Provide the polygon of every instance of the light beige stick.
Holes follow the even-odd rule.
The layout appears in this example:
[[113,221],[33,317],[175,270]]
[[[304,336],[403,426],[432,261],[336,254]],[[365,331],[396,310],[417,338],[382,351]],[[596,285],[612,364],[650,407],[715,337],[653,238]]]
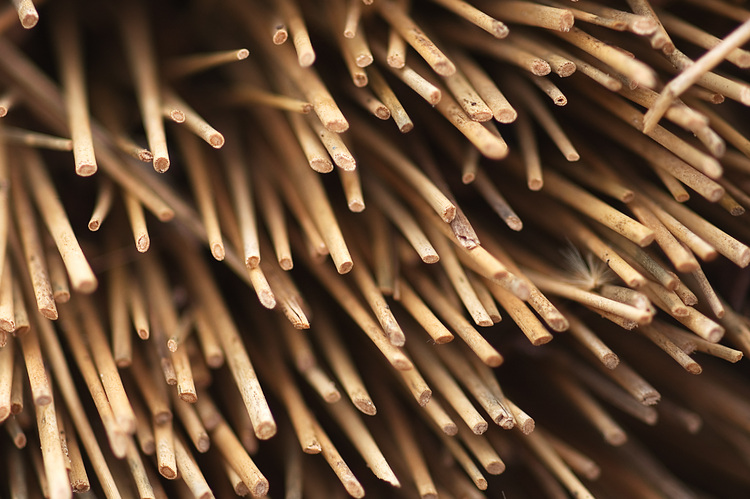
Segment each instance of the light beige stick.
[[348,171],[356,169],[356,162],[353,156],[339,134],[327,130],[317,118],[310,116],[308,122],[319,139],[330,155],[336,165],[341,168]]
[[449,243],[436,229],[431,226],[427,226],[426,230],[441,257],[440,262],[466,309],[476,324],[479,326],[487,327],[493,325],[492,319],[484,308],[475,291],[471,286],[454,250]]
[[720,63],[728,53],[745,43],[750,37],[750,18],[727,36],[717,45],[707,52],[665,86],[656,102],[644,115],[643,128],[646,133],[654,129],[661,118],[674,99],[678,97],[691,86],[696,83],[701,76]]
[[127,396],[118,371],[102,324],[93,303],[88,297],[80,296],[76,300],[87,340],[103,386],[107,394],[108,399],[116,416],[118,424],[126,433],[131,434],[135,431],[135,416]]
[[[433,105],[437,104],[442,98],[442,91],[413,68],[405,64],[397,68],[390,65],[387,66],[391,72],[430,104]],[[377,58],[382,62],[388,57],[383,47],[376,43],[373,43],[372,48]]]
[[64,97],[68,120],[68,124],[71,134],[76,173],[81,176],[92,176],[97,171],[87,98],[87,93],[83,55],[80,36],[80,31],[77,19],[70,8],[57,8],[56,12],[55,21],[52,26]]
[[554,34],[574,45],[610,66],[633,81],[648,88],[654,88],[657,82],[655,73],[653,69],[642,62],[627,55],[625,53],[577,28],[573,27],[569,32],[565,32],[553,31]]
[[191,289],[199,300],[206,313],[213,318],[217,334],[222,345],[227,362],[240,390],[258,438],[264,440],[274,435],[276,431],[276,424],[268,406],[247,352],[244,348],[237,348],[239,333],[236,326],[229,313],[218,289],[216,283],[210,275],[204,263],[200,259],[194,248],[190,248],[185,251],[180,252],[183,265],[188,274]]
[[129,66],[133,74],[137,97],[150,150],[153,154],[153,165],[157,172],[164,172],[169,168],[170,164],[165,132],[161,114],[162,104],[159,89],[159,74],[156,64],[155,45],[151,36],[147,14],[143,4],[129,4],[122,7],[119,18],[123,42]]
[[305,22],[296,0],[281,0],[278,5],[280,11],[285,20],[292,38],[293,43],[297,53],[299,65],[303,67],[309,67],[315,62],[316,56],[311,43]]
[[157,466],[160,474],[165,478],[172,480],[177,479],[177,468],[175,450],[173,425],[171,420],[159,423],[154,422],[155,453],[157,461]]
[[376,68],[371,68],[368,72],[370,76],[370,84],[374,92],[383,102],[397,126],[402,133],[407,133],[413,129],[413,123],[403,106],[387,82]]
[[226,422],[222,420],[210,432],[212,441],[218,450],[231,466],[240,476],[247,487],[254,496],[262,496],[266,494],[268,490],[268,482],[261,472],[242,446],[242,445]]
[[[0,282],[0,329],[6,333],[10,333],[16,331],[15,305],[14,302],[14,280],[9,260],[6,260],[2,270],[2,279]],[[5,348],[5,343],[1,346]]]
[[193,495],[198,499],[212,499],[214,495],[204,477],[197,463],[184,442],[180,436],[176,436],[174,441],[177,466],[180,477],[188,487]]
[[568,32],[574,24],[574,16],[569,10],[556,8],[525,1],[504,1],[498,3],[489,11],[498,17],[503,20],[521,24],[545,28],[555,31]]
[[100,182],[94,207],[88,225],[89,230],[93,231],[97,231],[109,213],[111,208],[115,190],[114,187],[114,183],[108,179],[105,179],[101,182]]
[[18,258],[22,250],[26,263],[19,268],[27,267],[34,292],[34,296],[38,311],[45,317],[57,320],[58,314],[44,257],[41,243],[32,207],[23,183],[23,182],[14,168],[11,172],[11,180],[14,186],[14,212],[20,238],[18,245],[12,244],[15,239],[15,233],[11,233],[10,241],[12,246],[18,247]]
[[294,114],[289,114],[288,119],[296,137],[306,157],[311,168],[319,173],[328,173],[333,170],[333,166],[330,156],[321,142],[302,117]]
[[209,124],[194,110],[176,94],[172,91],[168,89],[163,92],[162,101],[165,106],[172,107],[177,109],[184,114],[185,118],[184,125],[196,135],[201,138],[215,149],[219,149],[224,146],[225,141],[224,136]]
[[57,192],[45,167],[39,155],[31,150],[26,150],[24,155],[26,178],[42,217],[56,244],[68,271],[71,284],[74,289],[83,293],[91,293],[96,289],[98,282],[78,242]]
[[0,350],[0,422],[5,421],[11,414],[12,392],[15,354],[15,341],[11,338]]
[[514,93],[522,99],[525,105],[536,121],[543,127],[565,158],[569,161],[578,161],[580,156],[577,150],[552,114],[533,90],[521,80],[517,78],[509,80]]
[[375,4],[381,16],[383,16],[393,29],[397,31],[406,42],[410,44],[435,71],[437,73],[443,76],[449,76],[455,73],[455,66],[452,62],[430,39],[411,18],[402,6],[391,0],[385,0]]
[[177,79],[182,78],[226,64],[246,59],[249,55],[249,51],[245,48],[205,53],[197,53],[173,58],[165,61],[164,67],[165,76],[170,79]]
[[65,463],[65,457],[61,444],[55,407],[53,403],[35,406],[36,413],[37,427],[39,433],[40,443],[49,496],[52,499],[59,499],[72,498],[72,492]]
[[194,194],[198,203],[208,238],[211,252],[215,259],[220,261],[224,259],[226,254],[213,192],[209,178],[207,159],[200,149],[199,143],[191,136],[183,131],[177,132],[178,142],[181,147]]
[[358,415],[346,401],[341,401],[334,404],[330,404],[326,407],[350,441],[358,451],[374,474],[380,479],[385,481],[395,487],[400,487],[399,481],[371,434]]
[[435,263],[439,261],[439,257],[436,251],[425,234],[411,214],[378,180],[373,178],[366,181],[365,186],[369,195],[373,198],[380,208],[393,224],[397,227],[419,255],[422,261],[426,263]]
[[352,96],[362,107],[366,109],[375,116],[382,120],[388,120],[391,116],[391,112],[385,104],[366,89],[356,87],[349,90]]
[[244,104],[253,105],[260,104],[276,108],[287,111],[291,111],[297,114],[307,114],[313,110],[313,105],[308,102],[284,95],[280,95],[247,85],[243,85],[229,90],[226,99],[227,104]]
[[501,39],[508,36],[509,30],[505,24],[495,19],[468,3],[461,0],[432,0],[461,17],[491,34],[496,38]]

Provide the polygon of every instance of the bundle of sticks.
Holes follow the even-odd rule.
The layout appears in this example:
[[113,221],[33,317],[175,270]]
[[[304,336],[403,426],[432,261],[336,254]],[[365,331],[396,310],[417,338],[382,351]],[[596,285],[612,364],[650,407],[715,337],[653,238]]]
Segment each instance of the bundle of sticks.
[[742,496],[750,487],[750,381],[739,360],[750,353],[750,248],[746,209],[750,208],[749,78],[750,9],[738,1],[394,0],[119,2],[15,0],[0,11],[0,457],[0,496],[27,497],[320,497],[669,497]]

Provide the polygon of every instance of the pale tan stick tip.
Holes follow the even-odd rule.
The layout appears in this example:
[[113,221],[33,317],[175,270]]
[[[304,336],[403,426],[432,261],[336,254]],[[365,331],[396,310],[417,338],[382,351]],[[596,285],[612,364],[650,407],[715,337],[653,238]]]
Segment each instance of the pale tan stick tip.
[[223,147],[225,140],[222,134],[218,133],[213,134],[210,136],[208,141],[211,146],[216,149]]
[[608,369],[614,369],[618,366],[620,361],[618,356],[613,353],[607,353],[603,355],[602,360],[603,365]]
[[499,111],[495,118],[499,123],[507,124],[512,123],[516,120],[518,115],[516,111],[511,109],[504,109]]
[[167,222],[173,219],[175,215],[174,211],[171,209],[164,209],[158,212],[157,215],[158,219],[162,222]]
[[498,354],[493,354],[491,355],[485,359],[483,359],[484,363],[491,367],[496,367],[500,366],[503,362],[504,361],[503,357]]
[[353,267],[353,262],[351,261],[345,261],[336,267],[339,274],[345,274],[349,272],[350,272]]
[[697,375],[702,373],[702,368],[698,363],[692,362],[685,367],[685,369],[691,374]]
[[215,243],[211,245],[211,252],[213,257],[218,261],[223,261],[225,257],[225,249],[223,244],[219,243]]
[[90,220],[88,224],[88,229],[93,232],[98,230],[100,227],[100,221],[98,220]]
[[83,164],[76,165],[76,174],[82,177],[87,177],[92,175],[97,172],[97,164],[92,164],[85,163]]
[[259,300],[262,306],[267,309],[274,309],[276,306],[276,302],[275,297],[271,291],[263,290],[259,296]]
[[53,320],[57,320],[58,318],[58,314],[57,309],[53,306],[49,308],[46,307],[41,309],[38,309],[42,316],[43,316],[48,319]]
[[140,236],[136,242],[136,248],[138,252],[143,253],[147,252],[150,247],[150,240],[149,236],[143,235],[141,236]]
[[548,343],[554,338],[551,336],[546,335],[535,339],[531,342],[533,346],[540,346]]
[[319,173],[330,173],[334,168],[332,162],[328,160],[324,159],[312,159],[309,163],[310,167],[315,171]]
[[[7,332],[11,332],[15,331],[15,323],[16,322],[5,319],[1,319],[3,320],[0,320],[0,329]],[[0,417],[0,421],[2,421],[3,417]]]
[[279,265],[283,270],[288,271],[292,269],[293,267],[293,262],[291,258],[286,257],[282,257],[279,261]]
[[175,109],[169,111],[169,115],[170,119],[176,123],[184,123],[186,120],[185,114],[182,111]]
[[264,478],[256,484],[251,492],[254,497],[262,497],[267,495],[269,489],[269,485],[268,481]]
[[572,75],[576,71],[577,67],[573,62],[568,61],[561,64],[557,71],[558,76],[563,77],[568,77]]
[[579,154],[575,152],[573,152],[566,154],[566,160],[567,160],[570,162],[574,162],[579,160],[580,159],[580,155]]
[[434,68],[435,72],[442,76],[452,76],[456,71],[456,67],[451,61],[447,60],[443,60],[436,63]]
[[160,466],[159,469],[159,473],[164,477],[170,480],[173,480],[177,478],[177,474],[176,470],[168,466]]
[[149,163],[153,161],[153,154],[149,151],[144,149],[144,150],[139,151],[138,156],[138,157],[141,161]]
[[332,132],[339,133],[343,133],[349,129],[349,123],[345,120],[333,120],[325,123],[325,128]]
[[541,76],[546,76],[551,72],[551,68],[547,62],[543,60],[539,59],[532,62],[531,67],[531,71],[534,75]]
[[298,58],[299,64],[302,67],[309,67],[313,65],[315,61],[316,57],[315,52],[305,52],[300,54]]
[[474,425],[471,429],[473,433],[477,435],[481,435],[485,433],[486,432],[488,428],[488,424],[485,422],[481,422],[483,423],[478,423]]
[[1,118],[6,116],[8,112],[8,108],[4,106],[0,106],[0,118]]
[[246,59],[249,55],[249,50],[244,48],[238,50],[236,54],[237,58],[237,60],[242,60]]
[[508,217],[505,221],[507,226],[511,229],[515,231],[519,231],[523,229],[523,224],[519,217],[514,216],[510,216],[512,217]]
[[425,263],[432,264],[437,263],[439,260],[439,256],[435,253],[430,253],[432,254],[427,254],[422,257],[422,261]]
[[374,61],[373,57],[370,55],[365,54],[357,56],[356,61],[356,65],[361,68],[367,67],[367,66],[371,65]]
[[264,421],[259,423],[257,428],[254,428],[255,434],[258,439],[263,440],[267,440],[274,436],[277,431],[277,427],[274,421]]
[[154,167],[157,172],[162,173],[166,172],[170,166],[170,160],[166,157],[154,157],[153,162]]
[[32,13],[28,13],[24,15],[20,19],[23,29],[30,29],[36,26],[39,20],[38,13],[34,12]]
[[195,393],[189,392],[183,392],[179,394],[179,398],[184,401],[188,403],[193,404],[197,402],[197,396]]
[[350,211],[357,213],[364,211],[365,207],[365,204],[360,200],[354,200],[350,202],[349,201],[348,206]]
[[98,281],[95,279],[85,279],[80,282],[77,286],[75,286],[76,291],[86,294],[90,294],[97,290],[98,285]]
[[487,464],[485,468],[489,474],[494,475],[498,475],[504,472],[506,468],[502,461],[495,461]]
[[146,340],[150,337],[150,333],[148,330],[142,329],[138,329],[137,333],[138,337],[142,340]]
[[247,258],[245,262],[247,267],[250,268],[256,268],[260,263],[260,257],[258,256],[251,256]]
[[533,191],[538,191],[542,189],[543,185],[543,181],[540,179],[530,179],[527,184],[529,189]]
[[619,430],[620,431],[612,431],[607,433],[604,437],[606,442],[613,446],[621,446],[627,442],[627,435],[623,431]]
[[377,414],[377,410],[375,406],[371,400],[365,399],[355,399],[353,403],[358,410],[366,415],[373,416]]
[[508,155],[509,151],[508,145],[501,141],[495,141],[481,149],[482,154],[491,159],[499,160],[504,158]]
[[455,206],[451,204],[450,206],[446,207],[443,211],[441,215],[442,220],[447,223],[449,223],[453,221],[455,217],[456,211],[456,210]]
[[398,130],[402,133],[408,133],[413,130],[414,126],[413,122],[407,122],[402,125]]
[[413,363],[405,357],[398,356],[391,361],[391,365],[398,370],[405,371],[413,369],[414,367]]

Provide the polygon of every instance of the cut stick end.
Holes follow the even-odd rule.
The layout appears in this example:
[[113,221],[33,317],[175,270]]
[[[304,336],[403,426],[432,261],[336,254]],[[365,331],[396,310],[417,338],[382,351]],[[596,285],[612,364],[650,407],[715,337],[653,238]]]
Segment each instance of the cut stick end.
[[556,70],[556,74],[560,77],[568,77],[575,73],[577,67],[574,62],[566,61],[559,66]]
[[245,48],[243,48],[238,50],[236,54],[237,60],[242,60],[246,59],[249,55],[249,50]]
[[0,106],[0,118],[1,118],[6,116],[8,112],[8,108],[4,106]]
[[336,133],[342,133],[346,132],[349,128],[349,124],[346,120],[342,118],[343,119],[337,119],[327,120],[324,124],[325,128],[330,131]]
[[538,191],[542,189],[543,187],[543,179],[539,178],[528,179],[527,184],[528,188],[533,191]]
[[314,51],[308,50],[309,51],[304,51],[298,54],[298,62],[301,67],[305,68],[309,67],[313,65],[316,59],[316,55]]
[[436,73],[442,76],[446,77],[454,75],[456,72],[456,68],[454,64],[450,60],[446,59],[439,60],[441,61],[436,62],[433,68]]
[[606,368],[611,370],[616,368],[619,364],[620,361],[618,356],[613,353],[605,353],[601,358],[601,362]]
[[308,161],[311,168],[315,171],[319,173],[330,173],[334,168],[333,164],[330,160],[321,158],[314,158]]
[[353,200],[348,203],[348,207],[351,212],[358,213],[364,211],[366,206],[362,200],[356,199],[358,200]]
[[100,229],[101,224],[100,220],[96,219],[91,219],[88,224],[88,229],[93,232],[98,231],[99,227]]
[[414,126],[413,122],[409,121],[406,122],[399,126],[399,131],[404,134],[407,133],[411,132],[413,130]]
[[288,271],[292,269],[293,267],[293,260],[289,257],[283,257],[278,260],[279,265],[283,270]]
[[254,255],[246,258],[245,263],[247,268],[250,269],[256,268],[259,266],[260,262],[260,256],[256,255]]
[[150,239],[148,235],[140,235],[136,241],[136,248],[138,252],[143,253],[147,252],[150,247]]
[[153,165],[155,170],[160,173],[164,173],[168,170],[170,166],[170,162],[169,158],[165,157],[158,157],[154,156],[153,161]]
[[191,404],[195,404],[196,403],[198,398],[196,393],[194,392],[189,391],[185,391],[180,393],[179,394],[179,398],[184,401]]
[[218,261],[223,261],[225,257],[225,249],[223,244],[218,242],[214,242],[216,243],[211,244],[211,253],[214,258]]
[[38,309],[42,316],[48,319],[53,320],[58,320],[58,312],[53,303],[52,305],[41,308]]
[[217,132],[218,133],[211,134],[209,138],[208,137],[208,142],[213,148],[218,149],[222,148],[225,143],[225,139],[223,135]]
[[499,39],[502,39],[507,37],[510,31],[508,27],[503,23],[494,19],[491,23],[490,30],[489,32],[495,37]]
[[137,156],[140,161],[144,162],[149,163],[153,161],[153,154],[149,151],[144,149],[139,151],[138,150]]
[[93,175],[97,172],[98,168],[96,163],[81,163],[76,165],[76,174],[82,177],[88,177]]
[[261,478],[250,491],[254,497],[262,497],[267,495],[269,490],[269,484],[266,478]]
[[373,416],[377,414],[377,410],[375,406],[372,401],[373,400],[362,398],[354,398],[353,403],[358,410],[366,415]]
[[267,440],[274,436],[277,432],[277,424],[273,421],[262,421],[255,427],[254,425],[254,429],[256,437],[261,440]]
[[504,359],[499,353],[496,352],[489,355],[482,359],[485,364],[491,367],[499,367],[503,363]]
[[355,60],[356,65],[361,68],[364,68],[371,65],[374,61],[372,55],[366,54],[362,54],[358,56],[357,56]]
[[501,474],[505,471],[506,467],[503,462],[498,460],[499,461],[493,461],[486,464],[485,468],[488,473],[492,475],[497,475]]
[[39,14],[35,11],[24,14],[20,15],[19,17],[21,24],[24,29],[31,29],[35,27],[39,20]]
[[696,375],[701,374],[702,372],[702,368],[698,363],[694,362],[690,362],[685,366],[685,370],[691,374]]
[[176,470],[172,467],[164,465],[160,466],[159,467],[159,473],[165,478],[169,480],[173,480],[177,478],[177,474]]
[[337,264],[337,270],[339,274],[344,274],[348,273],[352,270],[353,266],[353,262],[349,259],[346,260]]

